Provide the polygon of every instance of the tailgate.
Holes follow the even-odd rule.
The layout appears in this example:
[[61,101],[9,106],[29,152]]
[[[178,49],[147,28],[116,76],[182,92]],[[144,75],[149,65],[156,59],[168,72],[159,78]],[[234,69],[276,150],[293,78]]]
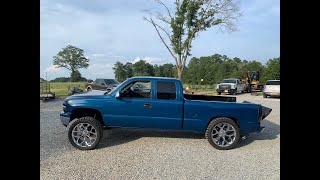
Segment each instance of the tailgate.
[[[271,113],[272,109],[265,106],[262,106],[261,104],[259,111],[259,121],[262,121],[264,119]],[[250,103],[252,102],[244,101],[242,102],[245,103]]]

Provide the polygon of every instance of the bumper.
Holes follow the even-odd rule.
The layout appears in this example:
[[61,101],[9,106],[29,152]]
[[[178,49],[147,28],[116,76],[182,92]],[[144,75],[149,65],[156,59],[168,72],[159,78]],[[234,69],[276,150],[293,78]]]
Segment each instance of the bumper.
[[70,120],[70,113],[68,113],[62,112],[61,114],[60,112],[60,117],[61,123],[65,126],[67,126],[69,124]]
[[216,89],[216,92],[221,92],[219,93],[226,92],[230,93],[235,91],[235,89]]
[[280,96],[280,92],[265,92],[263,93],[269,96]]

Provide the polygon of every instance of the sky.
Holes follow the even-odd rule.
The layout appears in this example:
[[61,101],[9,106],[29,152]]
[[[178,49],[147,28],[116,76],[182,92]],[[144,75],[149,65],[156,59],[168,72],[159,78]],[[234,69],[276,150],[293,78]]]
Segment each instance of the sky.
[[[74,45],[84,50],[84,55],[90,59],[88,68],[79,70],[83,77],[90,79],[103,78],[114,78],[114,74],[112,68],[115,62],[119,61],[124,63],[129,61],[134,63],[140,59],[143,59],[152,64],[156,64],[175,63],[169,52],[163,45],[152,25],[142,18],[148,15],[144,10],[146,9],[159,10],[159,5],[152,0],[92,0],[88,1],[80,0],[40,0],[40,77],[45,78],[46,74],[49,81],[58,77],[69,77],[71,72],[63,68],[57,68],[53,64],[53,57],[61,50],[68,45]],[[194,42],[191,51],[192,56],[188,58],[187,63],[192,57],[209,56],[216,54],[226,55],[230,58],[238,57],[243,60],[255,60],[265,64],[269,59],[280,56],[280,0],[240,0],[239,5],[242,15],[239,20],[237,27],[238,30],[234,32],[221,32],[215,27],[211,28],[207,31],[201,32]],[[169,5],[170,9],[174,10],[173,0],[162,0]]]

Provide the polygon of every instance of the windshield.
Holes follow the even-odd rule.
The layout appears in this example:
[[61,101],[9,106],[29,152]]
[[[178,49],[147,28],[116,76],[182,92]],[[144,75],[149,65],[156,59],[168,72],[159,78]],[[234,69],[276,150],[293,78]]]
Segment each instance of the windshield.
[[104,79],[104,82],[106,82],[106,84],[119,84],[119,82],[114,79]]
[[280,85],[280,81],[267,81],[266,85]]
[[222,83],[236,83],[236,80],[226,79],[225,79],[220,82]]
[[104,79],[105,83],[108,84],[119,84],[119,82],[115,81],[117,80],[111,79]]
[[[114,92],[125,82],[127,82],[125,81],[121,83],[116,87],[114,88],[109,92],[104,95],[110,95]],[[119,83],[119,82],[118,81],[118,83]]]

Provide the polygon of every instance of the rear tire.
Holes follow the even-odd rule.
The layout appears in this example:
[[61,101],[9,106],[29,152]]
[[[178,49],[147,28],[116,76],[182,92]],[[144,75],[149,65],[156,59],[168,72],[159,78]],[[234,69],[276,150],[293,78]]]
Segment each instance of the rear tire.
[[81,118],[71,121],[68,128],[68,138],[71,144],[78,149],[83,150],[91,150],[96,148],[102,138],[104,129],[103,128],[102,124],[97,120],[92,117],[81,117]]
[[264,92],[263,94],[263,98],[267,98],[267,96]]
[[229,118],[223,117],[218,117],[220,118],[216,118],[210,122],[207,128],[205,135],[206,138],[213,147],[220,150],[227,150],[235,148],[240,138],[240,131],[238,126],[234,121]]

